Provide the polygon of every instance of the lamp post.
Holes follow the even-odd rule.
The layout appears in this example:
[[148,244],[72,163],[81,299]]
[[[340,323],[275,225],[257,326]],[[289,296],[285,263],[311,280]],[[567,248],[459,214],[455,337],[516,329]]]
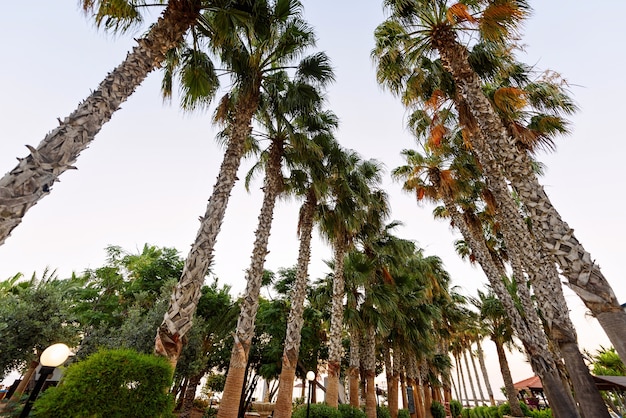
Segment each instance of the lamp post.
[[70,355],[70,351],[67,345],[61,343],[57,343],[50,346],[43,351],[40,357],[40,376],[36,383],[34,388],[24,406],[20,415],[20,418],[28,417],[33,404],[37,397],[43,385],[49,376],[54,370],[58,366],[64,363]]
[[312,396],[312,390],[313,382],[315,379],[315,372],[313,371],[308,371],[306,375],[306,378],[309,383],[309,389],[307,401],[307,409],[306,418],[309,418],[310,409],[310,405]]

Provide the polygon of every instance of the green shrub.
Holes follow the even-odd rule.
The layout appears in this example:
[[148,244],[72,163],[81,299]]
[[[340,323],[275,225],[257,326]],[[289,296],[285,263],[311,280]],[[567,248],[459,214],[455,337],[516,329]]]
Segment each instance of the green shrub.
[[218,410],[219,409],[215,408],[210,407],[206,409],[203,415],[203,418],[214,418],[217,416]]
[[410,418],[410,413],[408,409],[399,409],[398,414],[398,418]]
[[377,406],[376,410],[377,412],[377,418],[391,418],[391,414],[388,407],[384,406]]
[[[325,404],[318,403],[314,404],[310,404],[309,418],[342,418],[342,416],[338,409],[333,408]],[[294,410],[292,414],[292,418],[306,418],[307,414],[307,405],[305,404],[298,407]]]
[[470,409],[468,408],[464,408],[463,410],[462,408],[461,414],[462,418],[470,418]]
[[442,404],[436,401],[433,401],[430,408],[433,418],[444,418],[446,417],[446,413],[445,408]]
[[338,407],[339,412],[340,412],[342,417],[345,418],[366,418],[367,416],[364,411],[359,408],[353,406],[349,404],[340,404]]
[[462,413],[463,408],[461,403],[460,402],[456,400],[452,400],[450,403],[450,410],[453,417],[455,418],[459,417]]
[[59,386],[50,388],[39,397],[33,408],[34,415],[38,417],[80,418],[85,417],[101,418],[154,417],[171,417],[174,405],[172,397],[167,393],[172,381],[172,369],[167,359],[147,354],[140,354],[131,350],[105,350],[95,353],[84,360],[73,364],[67,368]]

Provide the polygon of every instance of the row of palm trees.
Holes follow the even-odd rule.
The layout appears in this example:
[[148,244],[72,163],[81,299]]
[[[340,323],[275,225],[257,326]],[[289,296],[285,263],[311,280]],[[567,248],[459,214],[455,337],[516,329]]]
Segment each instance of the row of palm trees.
[[[520,23],[530,10],[525,1],[493,1],[451,4],[446,1],[387,1],[391,17],[377,28],[377,44],[373,54],[378,63],[378,79],[415,111],[410,122],[424,152],[404,151],[408,164],[395,170],[407,190],[416,191],[418,199],[429,198],[443,205],[438,214],[450,218],[454,227],[460,230],[473,258],[480,264],[509,315],[517,335],[521,339],[536,374],[540,375],[556,416],[609,416],[580,353],[560,283],[561,273],[600,323],[619,352],[623,339],[614,333],[624,331],[626,316],[607,281],[553,206],[538,179],[531,153],[538,145],[551,145],[552,137],[567,130],[562,116],[576,110],[559,80],[547,76],[533,82],[526,67],[514,61],[515,35]],[[559,370],[561,358],[567,368],[576,402],[561,381]],[[507,290],[502,279],[510,273],[517,285],[514,298]]]
[[[127,57],[84,102],[0,181],[0,244],[4,241],[29,208],[48,193],[60,174],[69,169],[116,109],[153,69],[164,66],[163,93],[169,98],[176,80],[180,81],[183,109],[207,108],[218,93],[220,77],[229,77],[229,90],[219,101],[213,119],[223,128],[219,136],[225,145],[224,159],[204,216],[156,339],[155,352],[168,357],[175,366],[191,324],[204,278],[211,264],[215,243],[242,158],[249,152],[259,152],[258,169],[264,170],[264,196],[235,339],[220,418],[235,416],[254,329],[261,280],[276,199],[291,192],[304,200],[299,217],[300,251],[284,360],[277,414],[291,413],[286,398],[295,373],[312,230],[316,221],[334,250],[327,397],[329,405],[338,405],[344,319],[358,307],[362,313],[352,326],[350,351],[363,367],[368,413],[372,414],[375,339],[388,337],[388,365],[389,380],[399,379],[399,363],[408,368],[406,382],[440,385],[448,395],[450,380],[423,361],[427,352],[445,364],[454,317],[446,317],[444,307],[455,304],[441,268],[419,266],[419,253],[408,243],[391,237],[385,223],[390,209],[380,185],[380,165],[341,148],[334,139],[337,118],[324,108],[323,88],[333,80],[332,68],[325,54],[303,55],[315,45],[314,32],[303,19],[302,5],[297,0],[170,0],[158,21]],[[567,224],[561,218],[538,181],[532,153],[539,145],[551,146],[553,135],[567,131],[563,117],[576,109],[559,80],[548,77],[532,81],[527,67],[514,61],[515,33],[530,9],[524,0],[486,0],[455,4],[443,0],[385,0],[390,17],[376,29],[375,57],[380,83],[399,96],[413,112],[409,122],[424,151],[404,151],[408,164],[393,171],[408,190],[442,204],[436,215],[449,217],[462,234],[469,256],[481,265],[544,385],[556,416],[609,416],[579,351],[561,288],[560,275],[564,276],[605,330],[620,356],[626,358],[626,316],[606,279]],[[83,1],[85,9],[94,13],[97,24],[123,31],[139,19],[143,2],[93,1]],[[391,287],[390,298],[400,304],[415,299],[429,302],[411,318],[385,311],[377,287]],[[347,263],[363,264],[356,270],[362,278],[345,307]],[[559,364],[564,361],[577,402],[561,378]],[[427,403],[442,394],[438,391],[416,391]],[[503,278],[510,276],[518,289],[511,295]],[[398,286],[404,280],[420,287]]]

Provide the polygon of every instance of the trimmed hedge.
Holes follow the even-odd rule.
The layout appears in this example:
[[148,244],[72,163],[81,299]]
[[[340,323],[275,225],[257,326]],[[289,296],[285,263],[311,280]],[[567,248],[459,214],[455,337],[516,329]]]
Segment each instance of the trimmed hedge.
[[33,415],[37,417],[64,418],[128,418],[173,417],[172,413],[174,405],[173,398],[167,392],[172,382],[172,369],[167,359],[147,354],[141,354],[131,350],[102,350],[77,363],[72,364],[67,368],[59,386],[47,389],[34,404]]
[[[310,404],[309,418],[342,418],[341,412],[337,409],[324,404],[318,403]],[[307,404],[299,405],[292,413],[292,418],[306,418],[307,414]]]

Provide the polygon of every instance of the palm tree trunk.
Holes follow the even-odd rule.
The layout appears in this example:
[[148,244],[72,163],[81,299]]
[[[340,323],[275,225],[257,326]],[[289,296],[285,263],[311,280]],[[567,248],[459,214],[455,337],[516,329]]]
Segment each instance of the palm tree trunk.
[[461,385],[462,379],[460,357],[459,353],[453,351],[453,355],[455,362],[457,374],[457,398],[463,405],[463,399],[461,390],[462,388],[462,383]]
[[196,392],[197,387],[204,373],[204,371],[190,378],[187,385],[184,393],[183,398],[182,404],[180,410],[179,418],[186,418],[190,417],[193,406],[193,402],[195,398]]
[[326,401],[330,407],[338,408],[339,375],[342,355],[342,347],[341,343],[343,326],[343,313],[344,279],[343,275],[344,263],[344,258],[346,250],[346,244],[342,236],[335,243],[335,255],[334,259],[335,263],[333,286],[332,309],[329,348],[328,373],[328,382],[326,394]]
[[[224,393],[218,413],[218,418],[235,418],[238,413],[238,408],[244,375],[254,331],[255,320],[258,309],[258,302],[263,276],[265,259],[273,218],[274,209],[277,198],[282,189],[282,176],[280,171],[282,156],[282,148],[279,142],[273,142],[270,148],[268,166],[263,188],[264,194],[261,210],[258,218],[258,222],[250,265],[246,273],[247,286],[241,302],[240,313],[235,333],[236,339],[231,356],[231,362],[229,367],[225,385]],[[295,377],[295,362],[293,364]],[[295,354],[297,363],[297,350]]]
[[476,380],[476,382],[481,403],[484,405],[485,401],[485,399],[480,382],[480,380],[479,375],[474,356],[474,355],[470,350],[470,359]]
[[401,349],[397,349],[393,351],[392,368],[392,374],[391,379],[388,385],[388,399],[389,407],[392,417],[393,418],[397,418],[399,406],[398,404],[399,400],[399,396],[398,392],[399,388],[403,355]]
[[402,371],[399,376],[402,400],[403,409],[408,409],[407,385],[406,380],[406,374]]
[[461,385],[464,397],[465,402],[462,402],[465,407],[465,405],[469,406],[469,399],[470,399],[468,395],[466,382],[461,361],[461,353],[459,353],[458,356],[458,364],[459,368],[458,368],[461,380]]
[[[470,109],[480,126],[487,134],[494,157],[498,160],[531,216],[535,233],[539,235],[546,251],[553,256],[567,279],[569,287],[577,293],[587,307],[598,320],[622,359],[626,359],[626,313],[621,307],[610,285],[581,243],[576,238],[571,228],[562,219],[537,179],[527,154],[518,150],[513,137],[509,134],[482,91],[477,76],[470,68],[467,59],[467,50],[453,39],[445,39],[437,46],[445,66],[452,74],[464,97],[468,100]],[[608,322],[606,317],[612,317]]]
[[25,213],[41,199],[48,194],[60,175],[69,169],[76,169],[73,165],[81,152],[89,146],[102,127],[139,86],[151,71],[159,67],[165,56],[166,52],[178,45],[189,28],[193,25],[200,13],[200,1],[170,0],[163,13],[146,37],[137,40],[138,45],[134,47],[121,64],[108,74],[96,89],[68,116],[55,129],[48,133],[36,148],[27,145],[30,153],[27,157],[19,159],[18,165],[0,179],[0,246],[21,222]]
[[[201,293],[201,287],[209,267],[212,263],[214,246],[222,223],[231,192],[237,179],[237,173],[244,150],[244,143],[251,130],[250,123],[253,115],[258,105],[258,95],[243,98],[237,107],[228,144],[216,183],[206,209],[205,216],[201,218],[201,223],[198,233],[184,264],[183,271],[170,299],[170,305],[158,330],[155,342],[155,354],[167,357],[174,369],[178,360],[183,344],[183,338],[192,326],[192,321]],[[241,352],[234,349],[233,354]]]
[[350,405],[358,408],[360,406],[359,385],[360,350],[360,330],[353,330],[350,334],[350,366],[348,370],[349,386],[349,399]]
[[[554,384],[559,381],[552,376],[558,372],[555,360],[547,349],[547,339],[543,333],[535,309],[526,310],[526,317],[522,319],[511,297],[500,278],[503,274],[490,256],[481,231],[471,227],[469,223],[457,210],[450,197],[443,195],[444,203],[455,223],[462,233],[463,237],[470,245],[477,259],[484,271],[494,291],[507,311],[513,327],[526,348],[528,356],[533,360],[531,364],[536,374],[541,377],[545,376]],[[551,388],[546,394],[554,397],[549,400],[554,409],[555,415],[566,417],[575,417],[579,415],[575,405],[568,397],[567,391],[562,383]]]
[[485,362],[484,355],[480,341],[481,340],[477,340],[477,353],[481,370],[490,402],[491,407],[496,405],[494,396],[492,388],[490,382]]
[[494,340],[498,357],[501,372],[505,386],[505,390],[512,416],[517,417],[523,417],[524,415],[519,404],[517,396],[517,391],[515,390],[504,348],[501,342]]
[[314,194],[310,192],[302,208],[299,222],[300,240],[296,277],[291,296],[291,305],[288,322],[283,353],[281,374],[279,380],[279,388],[273,417],[278,418],[291,418],[293,403],[293,388],[301,340],[301,332],[303,325],[304,300],[306,296],[307,282],[313,224],[313,216],[316,203]]
[[467,353],[470,349],[464,349],[462,355],[463,353],[463,357],[465,365],[465,370],[467,371],[467,375],[472,396],[474,403],[474,404],[477,408],[479,406],[478,401],[476,396],[476,392],[471,372],[469,365]]
[[[556,267],[549,256],[545,256],[543,249],[528,229],[509,191],[495,159],[491,155],[486,146],[486,142],[480,132],[476,132],[472,137],[476,152],[488,177],[488,184],[493,192],[497,205],[496,219],[500,222],[511,260],[516,270],[515,277],[519,284],[518,290],[527,311],[534,309],[523,275],[522,269],[528,273],[534,290],[535,297],[541,309],[544,321],[549,330],[549,336],[557,345],[573,344],[578,352],[576,333],[569,317],[569,313]],[[575,374],[580,377],[573,382],[575,392],[585,397],[585,402],[578,402],[585,416],[608,418],[608,412],[587,367],[579,367],[583,364],[581,355],[578,351],[579,359],[575,358],[575,353],[570,350],[571,357],[565,359],[570,374]]]
[[377,402],[375,384],[375,378],[376,374],[375,370],[376,364],[376,357],[375,353],[376,349],[376,342],[374,325],[366,325],[366,334],[363,357],[363,362],[365,371],[366,389],[366,396],[365,411],[368,418],[377,418]]
[[22,377],[22,378],[16,389],[13,393],[10,399],[12,401],[18,402],[22,396],[28,384],[31,380],[36,371],[36,369],[40,362],[34,360],[29,363],[29,367]]

